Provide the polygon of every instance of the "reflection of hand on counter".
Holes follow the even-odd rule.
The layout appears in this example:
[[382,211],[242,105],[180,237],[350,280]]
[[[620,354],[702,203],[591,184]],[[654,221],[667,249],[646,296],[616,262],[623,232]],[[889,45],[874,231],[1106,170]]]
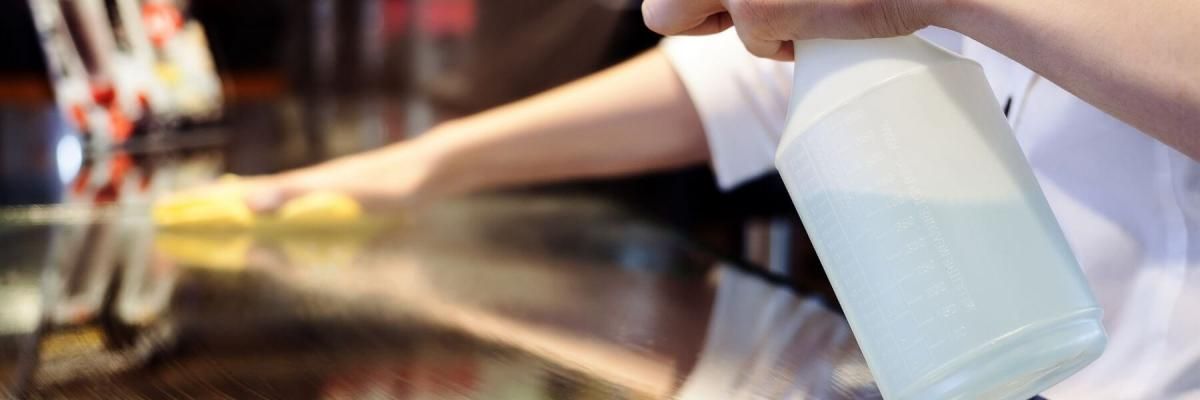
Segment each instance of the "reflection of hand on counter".
[[186,266],[201,267],[225,270],[232,270],[244,268],[247,263],[247,257],[253,244],[252,236],[245,234],[213,234],[169,232],[159,232],[154,239],[154,248],[157,253],[167,257],[170,261]]
[[405,253],[390,256],[385,268],[354,268],[330,275],[314,269],[298,270],[272,270],[272,277],[296,292],[320,293],[325,302],[339,305],[337,312],[342,313],[368,305],[375,316],[399,316],[407,325],[413,318],[423,325],[437,326],[522,351],[554,364],[558,368],[581,371],[592,377],[629,389],[634,398],[668,398],[678,378],[674,359],[640,349],[631,349],[614,342],[587,336],[552,322],[539,322],[498,313],[449,293],[430,280],[425,260]]
[[355,230],[339,230],[330,235],[308,232],[236,232],[158,231],[154,241],[155,252],[173,262],[187,267],[223,270],[239,270],[249,267],[280,268],[330,268],[351,266],[366,246],[375,231],[368,229]]
[[156,251],[187,266],[221,269],[240,269],[256,263],[302,266],[338,266],[350,264],[369,238],[394,219],[387,215],[377,215],[365,219],[359,201],[344,194],[327,190],[314,190],[289,199],[269,212],[255,212],[248,206],[247,197],[261,184],[254,179],[242,179],[227,175],[215,184],[170,195],[154,205],[153,216],[160,229],[154,239]]

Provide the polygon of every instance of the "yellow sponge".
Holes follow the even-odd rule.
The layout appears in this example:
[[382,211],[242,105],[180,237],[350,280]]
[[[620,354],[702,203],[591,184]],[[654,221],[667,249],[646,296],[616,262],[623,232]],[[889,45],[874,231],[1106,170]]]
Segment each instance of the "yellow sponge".
[[167,228],[231,229],[242,229],[250,227],[254,222],[254,215],[245,202],[239,188],[232,186],[220,186],[213,189],[195,193],[181,193],[170,196],[160,201],[153,207],[152,216],[157,225]]
[[159,226],[167,229],[236,230],[252,228],[263,221],[282,228],[295,226],[333,225],[354,222],[361,218],[363,211],[359,203],[349,196],[331,191],[317,191],[294,198],[285,203],[278,211],[275,218],[258,218],[245,203],[243,187],[234,177],[221,178],[222,183],[213,187],[197,191],[174,194],[158,202],[152,210],[152,217]]

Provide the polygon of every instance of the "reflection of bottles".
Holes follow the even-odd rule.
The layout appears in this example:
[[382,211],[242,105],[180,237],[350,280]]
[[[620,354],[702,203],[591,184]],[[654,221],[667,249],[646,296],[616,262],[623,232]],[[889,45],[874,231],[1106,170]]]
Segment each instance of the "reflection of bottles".
[[[130,25],[145,33],[137,41],[143,44],[138,48],[150,48],[156,79],[153,86],[163,92],[157,97],[151,95],[151,99],[157,106],[156,112],[160,117],[197,122],[209,121],[220,117],[223,98],[221,83],[216,71],[204,29],[198,21],[185,17],[176,0],[118,0],[126,9],[135,9],[136,3],[141,2],[140,14],[130,10]],[[141,18],[139,22],[134,14]]]
[[1072,374],[1098,357],[1105,343],[1099,309],[1036,182],[994,99],[978,65],[912,37],[861,41],[809,41],[796,44],[796,85],[787,128],[775,160],[883,394],[889,398],[1027,398]]
[[203,121],[219,116],[221,101],[220,85],[200,25],[184,18],[172,0],[28,0],[46,58],[53,91],[59,108],[82,134],[80,166],[71,168],[72,188],[71,199],[99,203],[121,201],[129,194],[143,194],[151,179],[150,170],[136,168],[133,156],[116,152],[117,147],[157,126],[178,120]]
[[127,242],[122,246],[123,256],[123,264],[120,291],[117,295],[116,314],[123,322],[133,325],[146,325],[165,314],[178,280],[176,265],[156,254],[153,246],[156,233],[154,226],[148,221],[123,222]]
[[[116,315],[124,324],[137,325],[148,323],[159,317],[165,309],[176,282],[175,266],[153,256],[154,227],[148,220],[123,213],[119,206],[93,209],[87,208],[78,211],[83,219],[67,221],[54,226],[45,268],[47,273],[43,289],[53,307],[48,309],[50,322],[57,324],[79,324],[93,321],[103,316]],[[67,208],[52,210],[63,214]],[[115,307],[115,314],[110,312],[106,307]],[[120,285],[112,286],[114,281],[119,281]]]
[[111,281],[117,272],[118,257],[117,248],[122,242],[118,225],[105,221],[95,223],[63,226],[58,234],[55,252],[51,256],[49,268],[54,272],[55,278],[46,283],[52,285],[46,288],[55,300],[50,320],[59,324],[76,324],[91,321],[101,314]]
[[24,222],[48,223],[49,239],[39,272],[42,286],[30,293],[19,287],[7,298],[23,302],[34,301],[31,321],[37,326],[27,328],[30,336],[15,359],[18,370],[8,389],[18,398],[29,397],[26,392],[38,388],[59,387],[66,383],[112,377],[141,365],[175,337],[174,325],[169,318],[163,318],[176,282],[173,266],[150,261],[149,242],[153,230],[148,221],[120,213],[120,209],[66,208],[47,208],[43,212],[19,215],[17,227]]

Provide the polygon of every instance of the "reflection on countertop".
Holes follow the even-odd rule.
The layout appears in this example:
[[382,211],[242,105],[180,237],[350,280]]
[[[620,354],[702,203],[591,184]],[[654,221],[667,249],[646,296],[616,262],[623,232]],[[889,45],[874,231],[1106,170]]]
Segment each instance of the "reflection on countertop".
[[[466,199],[382,221],[370,229],[312,233],[190,234],[154,231],[143,205],[127,204],[101,209],[64,205],[0,209],[0,393],[19,398],[666,398],[699,399],[776,398],[854,399],[879,397],[845,321],[821,300],[761,277],[759,273],[708,253],[674,232],[606,202],[581,198],[507,195]],[[1105,309],[1111,344],[1100,361],[1047,392],[1050,399],[1104,398],[1097,393],[1154,390],[1180,399],[1200,392],[1196,335],[1200,330],[1191,308],[1200,290],[1195,267],[1088,271],[1089,280]]]
[[478,197],[442,204],[365,228],[326,232],[193,234],[155,231],[140,209],[83,210],[60,207],[6,210],[0,219],[0,251],[9,266],[0,282],[6,300],[0,306],[0,378],[11,396],[30,398],[86,397],[105,398],[683,398],[687,399],[771,397],[816,398],[860,398],[878,396],[844,320],[819,301],[803,297],[711,255],[677,235],[609,203],[581,198],[507,195]]

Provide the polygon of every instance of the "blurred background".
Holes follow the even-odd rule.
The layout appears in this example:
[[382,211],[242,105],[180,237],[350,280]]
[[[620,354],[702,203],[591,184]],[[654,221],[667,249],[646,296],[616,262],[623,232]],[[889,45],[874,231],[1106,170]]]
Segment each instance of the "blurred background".
[[[158,99],[172,96],[147,93],[132,76],[149,75],[134,68],[108,68],[100,50],[79,46],[83,67],[73,73],[68,58],[47,53],[71,53],[70,43],[108,42],[81,37],[87,25],[74,7],[63,7],[62,26],[80,25],[66,34],[43,26],[41,40],[28,1],[8,1],[0,5],[0,48],[4,53],[0,67],[0,204],[61,203],[72,192],[62,189],[89,178],[93,191],[107,191],[94,175],[106,175],[103,158],[116,157],[123,178],[134,170],[148,175],[182,155],[212,157],[213,169],[236,174],[253,175],[282,171],[420,135],[437,123],[520,99],[613,65],[655,45],[660,38],[642,26],[639,1],[597,0],[499,2],[468,0],[354,0],[270,1],[196,0],[176,3],[179,21],[195,22],[202,38],[193,51],[210,53],[212,77],[204,77],[203,56],[170,58],[169,44],[149,44],[154,74],[163,77],[145,85],[190,91],[191,99]],[[707,168],[698,167],[688,171],[542,187],[535,190],[603,197],[630,205],[672,225],[698,232],[736,253],[743,219],[793,213],[777,177],[767,177],[730,194],[720,195]],[[151,103],[144,114],[134,106],[123,117],[131,133],[73,135],[94,143],[99,136],[132,137],[129,142],[106,151],[90,151],[86,143],[75,145],[70,132],[90,128],[76,122],[97,118],[90,109],[105,108],[104,87],[117,87],[115,103]],[[137,47],[116,41],[114,48],[136,60]],[[110,37],[128,36],[117,22]],[[55,32],[71,41],[55,47]],[[128,152],[133,162],[121,161],[120,152]],[[111,10],[124,1],[105,0]],[[179,64],[166,73],[160,65]],[[48,61],[68,67],[47,68]],[[79,146],[82,157],[70,151]]]
[[776,397],[795,392],[824,398],[870,398],[878,395],[778,177],[769,176],[722,194],[708,168],[520,188],[450,200],[397,220],[382,217],[367,226],[328,232],[252,232],[188,235],[156,231],[147,214],[153,200],[177,188],[213,181],[223,174],[256,175],[279,172],[417,137],[443,122],[526,97],[605,68],[653,47],[661,39],[643,27],[639,2],[622,0],[9,0],[0,2],[0,370],[0,395],[19,398],[689,398]]
[[[226,173],[247,176],[276,173],[418,137],[443,122],[509,103],[604,69],[654,47],[662,39],[644,28],[637,0],[0,0],[0,398],[386,398],[717,399],[754,398],[879,399],[873,381],[778,175],[770,174],[723,193],[706,165],[670,172],[515,188],[450,199],[404,215],[374,215],[329,231],[173,232],[157,228],[149,216],[154,200],[179,188],[212,182]],[[1125,296],[1136,272],[1116,271],[1094,286],[1099,295]],[[1135,356],[1145,348],[1135,335],[1123,348]],[[1161,335],[1133,317],[1128,330]],[[1101,373],[1096,381],[1120,387]]]

